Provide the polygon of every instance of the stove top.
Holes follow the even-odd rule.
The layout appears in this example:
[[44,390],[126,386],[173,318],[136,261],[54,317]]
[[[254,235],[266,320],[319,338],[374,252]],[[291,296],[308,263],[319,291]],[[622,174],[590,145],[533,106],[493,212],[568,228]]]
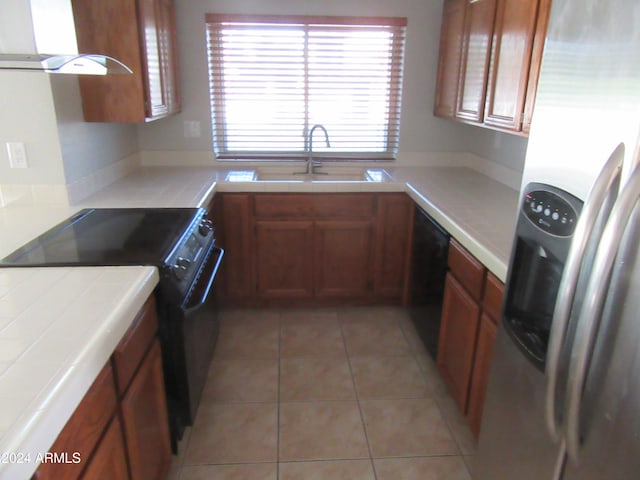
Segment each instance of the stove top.
[[0,261],[0,266],[63,266],[138,265],[163,266],[182,239],[200,223],[204,210],[195,208],[146,208],[132,209],[91,209],[83,210],[22,247]]

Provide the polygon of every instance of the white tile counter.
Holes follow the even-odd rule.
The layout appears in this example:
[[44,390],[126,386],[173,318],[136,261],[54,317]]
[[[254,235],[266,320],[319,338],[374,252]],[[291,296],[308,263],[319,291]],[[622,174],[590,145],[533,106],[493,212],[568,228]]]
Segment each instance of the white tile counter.
[[250,169],[245,170],[250,181],[236,181],[230,182],[220,179],[214,190],[221,192],[306,192],[310,193],[333,192],[383,192],[404,191],[448,231],[502,281],[505,281],[517,216],[518,195],[517,191],[472,169],[465,167],[408,167],[377,169],[371,170],[385,173],[376,181],[320,181],[316,182],[299,180],[281,181],[251,181]]
[[4,455],[0,464],[0,480],[19,480],[29,478],[37,467],[36,456],[47,451],[103,367],[158,281],[158,271],[152,267],[78,267],[74,268],[29,268],[0,270],[0,455]]

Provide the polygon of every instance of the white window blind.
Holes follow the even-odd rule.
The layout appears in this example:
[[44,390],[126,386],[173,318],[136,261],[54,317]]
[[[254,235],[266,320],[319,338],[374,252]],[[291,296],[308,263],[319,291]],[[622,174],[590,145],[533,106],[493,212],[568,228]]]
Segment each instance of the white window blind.
[[208,43],[209,75],[214,151],[218,159],[303,159],[308,151],[308,132],[313,125],[322,124],[329,133],[330,147],[326,147],[323,134],[313,144],[314,156],[325,160],[394,159],[398,149],[403,61],[406,24],[406,18],[313,17],[252,17],[208,14],[206,18]]

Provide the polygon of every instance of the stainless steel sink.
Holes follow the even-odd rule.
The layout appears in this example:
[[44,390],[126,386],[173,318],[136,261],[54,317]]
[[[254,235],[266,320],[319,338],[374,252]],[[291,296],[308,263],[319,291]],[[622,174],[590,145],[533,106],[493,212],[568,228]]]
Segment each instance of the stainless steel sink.
[[358,169],[352,169],[336,170],[330,171],[325,174],[298,174],[288,173],[266,170],[258,170],[256,176],[257,181],[303,182],[307,181],[314,182],[380,182],[387,179],[385,172],[380,169],[372,169],[360,168]]

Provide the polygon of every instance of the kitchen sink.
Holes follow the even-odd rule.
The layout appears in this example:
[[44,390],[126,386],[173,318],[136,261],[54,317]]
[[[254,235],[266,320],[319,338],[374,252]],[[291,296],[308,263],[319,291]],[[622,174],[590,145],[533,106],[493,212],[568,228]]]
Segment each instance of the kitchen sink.
[[298,174],[279,172],[267,170],[257,170],[256,180],[260,181],[302,182],[308,181],[313,182],[381,182],[387,179],[386,173],[380,169],[368,169],[363,168],[359,169],[349,169],[328,171],[326,174],[319,173],[315,174],[305,174],[307,173]]

